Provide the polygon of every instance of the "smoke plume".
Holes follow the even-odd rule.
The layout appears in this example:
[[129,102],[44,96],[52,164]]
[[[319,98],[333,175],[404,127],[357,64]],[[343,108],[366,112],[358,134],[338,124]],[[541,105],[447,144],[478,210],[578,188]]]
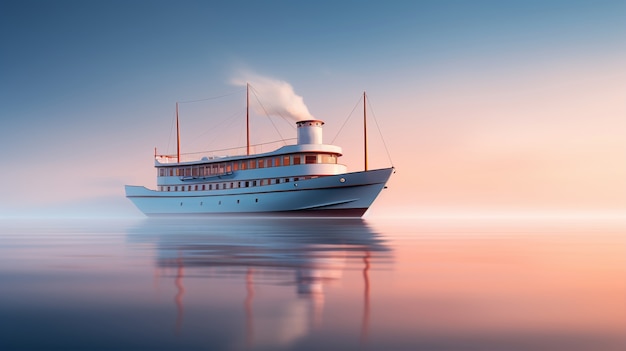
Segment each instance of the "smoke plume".
[[315,119],[308,110],[307,106],[303,103],[303,98],[295,93],[292,86],[287,82],[247,72],[248,73],[240,73],[238,77],[232,80],[232,84],[239,86],[246,86],[247,82],[251,85],[250,104],[258,114],[263,114],[276,115],[284,117],[288,117],[298,121],[302,120]]

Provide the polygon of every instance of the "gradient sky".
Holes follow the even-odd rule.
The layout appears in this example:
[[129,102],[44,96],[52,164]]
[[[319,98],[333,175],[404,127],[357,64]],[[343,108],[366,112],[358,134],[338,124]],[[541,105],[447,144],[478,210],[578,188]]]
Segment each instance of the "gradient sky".
[[[175,101],[195,100],[235,92],[224,106],[211,111],[211,104],[183,105],[183,145],[189,152],[222,147],[209,142],[220,136],[228,146],[240,146],[243,125],[223,123],[225,118],[244,109],[245,94],[230,82],[243,70],[289,82],[313,115],[326,121],[324,140],[330,143],[365,89],[397,171],[374,206],[372,213],[436,214],[441,213],[563,212],[626,213],[626,1],[399,1],[395,2],[333,1],[0,1],[0,144],[6,158],[1,176],[0,214],[52,213],[61,208],[115,207],[117,212],[139,214],[124,197],[123,184],[154,185],[153,148],[172,153],[171,127]],[[335,142],[344,148],[343,162],[353,171],[362,168],[360,118],[353,116]],[[371,127],[370,166],[390,166],[376,129]],[[265,117],[253,120],[253,143],[276,140]]]

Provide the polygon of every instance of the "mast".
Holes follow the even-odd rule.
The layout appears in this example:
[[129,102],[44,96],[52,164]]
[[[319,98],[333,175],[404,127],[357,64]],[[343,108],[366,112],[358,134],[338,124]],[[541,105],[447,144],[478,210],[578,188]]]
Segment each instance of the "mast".
[[177,162],[180,163],[180,137],[179,118],[179,104],[180,103],[176,102],[176,119],[177,139]]
[[246,86],[247,87],[246,92],[246,122],[247,142],[247,155],[250,155],[250,138],[249,117],[249,89],[250,85],[248,82]]
[[364,90],[363,95],[363,115],[364,137],[364,170],[367,171],[368,169],[368,159],[367,138],[367,127],[366,106],[366,93]]

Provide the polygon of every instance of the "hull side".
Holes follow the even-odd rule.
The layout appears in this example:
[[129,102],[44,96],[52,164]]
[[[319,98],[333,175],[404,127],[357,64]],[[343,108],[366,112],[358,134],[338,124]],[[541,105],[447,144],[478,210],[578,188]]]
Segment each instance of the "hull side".
[[126,186],[126,196],[144,213],[149,216],[212,215],[250,215],[348,217],[361,217],[366,211],[384,187],[394,168],[387,168],[371,171],[348,173],[311,179],[295,182],[263,186],[252,188],[189,192],[161,192],[147,189],[140,186]]

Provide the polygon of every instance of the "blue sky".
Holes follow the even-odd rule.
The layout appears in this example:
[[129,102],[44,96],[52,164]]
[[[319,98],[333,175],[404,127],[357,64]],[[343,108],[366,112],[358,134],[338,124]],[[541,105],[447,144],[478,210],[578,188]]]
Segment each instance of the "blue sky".
[[[594,198],[593,180],[618,187],[622,168],[600,171],[596,176],[556,176],[548,162],[555,161],[575,174],[577,167],[567,154],[582,137],[586,146],[600,145],[595,153],[609,155],[603,163],[591,165],[599,170],[618,161],[623,143],[615,131],[624,126],[619,98],[623,96],[626,55],[626,1],[405,1],[379,2],[346,1],[230,1],[1,1],[0,6],[0,91],[1,113],[0,144],[5,152],[11,151],[11,167],[21,171],[2,175],[1,182],[12,185],[0,206],[5,212],[20,211],[34,203],[45,207],[62,202],[121,197],[123,183],[153,183],[151,149],[167,147],[174,102],[197,99],[237,90],[228,82],[242,69],[290,82],[314,115],[327,120],[327,135],[333,135],[364,89],[370,97],[401,172],[391,184],[405,190],[381,201],[416,208],[516,207],[520,202],[531,208],[547,203],[552,207],[570,207],[572,202],[595,203],[597,208],[614,208],[626,192],[602,190],[604,197]],[[522,200],[528,190],[510,191],[523,184],[502,182],[504,193],[484,188],[485,184],[449,176],[454,173],[475,172],[476,179],[486,176],[471,165],[482,162],[493,171],[503,172],[494,150],[513,148],[507,156],[522,163],[530,159],[530,152],[553,155],[545,164],[534,165],[536,183],[523,185],[538,190],[565,182],[568,186],[548,199]],[[542,151],[533,149],[533,141],[512,143],[518,139],[542,135],[543,140],[557,140]],[[61,174],[45,174],[52,168],[80,176],[76,182]],[[589,188],[581,197],[569,197],[567,189]],[[410,184],[417,201],[401,198]],[[358,163],[361,156],[346,154],[346,164]],[[352,153],[353,137],[346,137],[342,146]],[[488,142],[493,135],[512,135]],[[448,183],[436,182],[444,172]],[[194,128],[206,122],[196,118]],[[512,169],[501,178],[511,179]]]

